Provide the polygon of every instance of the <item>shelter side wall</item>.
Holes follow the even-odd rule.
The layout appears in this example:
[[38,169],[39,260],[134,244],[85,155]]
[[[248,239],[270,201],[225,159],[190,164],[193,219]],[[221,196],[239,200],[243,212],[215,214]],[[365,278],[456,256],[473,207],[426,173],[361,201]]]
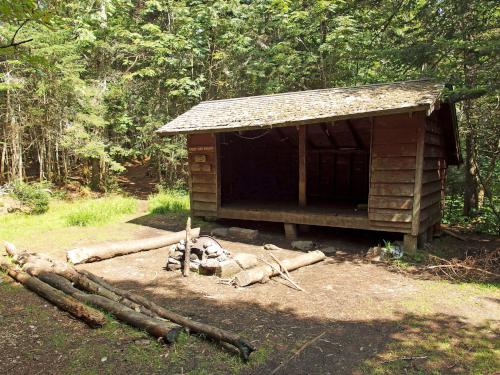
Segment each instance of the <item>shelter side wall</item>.
[[215,217],[219,206],[218,173],[218,164],[216,136],[213,134],[190,134],[187,139],[188,151],[189,181],[191,212],[193,216],[200,216]]
[[415,189],[417,158],[418,129],[425,121],[425,112],[418,112],[411,114],[400,114],[376,117],[373,121],[371,148],[370,187],[368,209],[368,218],[373,229],[391,230],[397,232],[410,233],[412,229],[413,212]]
[[447,167],[445,146],[446,146],[445,134],[436,117],[433,116],[427,119],[425,130],[423,172],[422,179],[420,223],[419,232],[421,233],[431,226],[441,221],[441,215],[444,202],[444,197]]

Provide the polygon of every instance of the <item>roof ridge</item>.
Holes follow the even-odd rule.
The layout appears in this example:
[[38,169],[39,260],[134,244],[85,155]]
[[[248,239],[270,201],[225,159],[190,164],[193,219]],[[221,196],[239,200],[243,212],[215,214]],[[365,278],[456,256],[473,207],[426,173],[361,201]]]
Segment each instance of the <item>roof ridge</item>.
[[198,103],[198,105],[207,104],[226,102],[244,100],[255,98],[260,98],[292,95],[308,93],[312,93],[328,91],[345,90],[355,90],[366,87],[387,86],[401,84],[413,83],[420,82],[433,82],[444,85],[444,84],[434,79],[430,78],[426,78],[420,79],[401,81],[392,82],[368,84],[356,86],[345,86],[328,88],[320,89],[313,89],[307,90],[286,92],[273,94],[254,95],[241,97],[229,98],[225,99],[207,100]]

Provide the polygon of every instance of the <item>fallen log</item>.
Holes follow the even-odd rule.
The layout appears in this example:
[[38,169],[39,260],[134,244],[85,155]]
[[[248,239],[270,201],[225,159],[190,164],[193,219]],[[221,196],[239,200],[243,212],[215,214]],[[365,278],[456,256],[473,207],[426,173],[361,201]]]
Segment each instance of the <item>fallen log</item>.
[[[271,277],[276,276],[279,274],[280,265],[276,264],[274,267],[268,264],[242,271],[235,275],[234,280],[234,284],[239,287],[247,286],[257,282],[261,282],[266,280]],[[317,250],[302,254],[293,258],[281,260],[281,265],[288,271],[292,271],[299,268],[310,265],[323,260],[326,258],[325,254],[318,250]]]
[[157,315],[145,307],[138,304],[126,298],[120,296],[94,282],[81,273],[72,266],[67,263],[49,259],[37,254],[33,254],[18,251],[13,244],[7,243],[5,247],[6,251],[14,260],[18,265],[22,266],[23,270],[32,276],[39,276],[45,274],[54,274],[59,275],[69,280],[82,289],[95,294],[100,295],[113,301],[121,303],[127,307],[152,317],[157,317]]
[[158,338],[163,338],[167,342],[173,342],[177,334],[178,326],[168,322],[149,317],[141,313],[127,307],[118,302],[110,300],[100,295],[88,294],[74,287],[69,280],[59,275],[54,274],[44,273],[39,276],[40,280],[82,302],[96,306],[114,315],[119,320],[139,329],[146,331],[151,335]]
[[76,318],[80,319],[93,328],[101,327],[106,321],[105,315],[93,308],[83,304],[74,298],[66,295],[61,291],[38,279],[29,275],[26,272],[15,269],[12,265],[5,262],[1,262],[0,266],[7,274],[15,280],[23,285],[27,288],[53,304],[62,310],[66,311]]
[[121,296],[133,301],[149,309],[161,317],[167,319],[184,327],[195,333],[202,334],[221,342],[225,342],[234,345],[239,351],[241,356],[244,360],[248,360],[250,354],[257,349],[239,335],[210,325],[195,321],[166,309],[147,299],[130,291],[126,291],[111,285],[101,278],[87,271],[80,271],[91,280]]
[[[156,249],[177,243],[181,240],[186,238],[186,232],[184,231],[174,233],[155,237],[143,239],[123,241],[112,243],[99,244],[90,246],[72,249],[67,251],[67,260],[73,264],[78,264],[94,262],[115,257],[143,251]],[[200,232],[200,228],[195,228],[190,231],[190,237],[193,238],[199,237]]]

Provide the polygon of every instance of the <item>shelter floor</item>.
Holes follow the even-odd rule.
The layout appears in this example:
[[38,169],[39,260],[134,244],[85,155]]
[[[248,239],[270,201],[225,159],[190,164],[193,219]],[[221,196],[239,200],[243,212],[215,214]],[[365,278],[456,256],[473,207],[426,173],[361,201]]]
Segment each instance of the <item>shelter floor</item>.
[[236,203],[225,203],[218,209],[218,218],[265,221],[311,225],[363,229],[370,229],[370,225],[366,209],[357,209],[355,205],[346,203],[315,204],[301,207],[296,204],[274,203],[234,202]]

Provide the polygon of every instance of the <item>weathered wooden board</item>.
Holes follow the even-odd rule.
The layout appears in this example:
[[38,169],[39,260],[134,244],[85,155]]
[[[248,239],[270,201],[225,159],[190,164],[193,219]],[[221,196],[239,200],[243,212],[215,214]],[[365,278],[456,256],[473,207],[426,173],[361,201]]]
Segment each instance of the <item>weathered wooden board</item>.
[[190,176],[190,198],[192,214],[195,216],[208,216],[207,212],[212,216],[216,216],[217,209],[218,193],[217,176],[216,172],[217,164],[216,139],[213,134],[193,134],[188,136],[187,145],[188,143],[188,156]]
[[383,170],[379,170],[372,174],[371,183],[408,183],[413,184],[415,177],[415,170],[393,170],[387,171]]
[[208,193],[196,192],[192,192],[192,200],[196,202],[206,202],[217,203],[217,197],[215,193]]
[[375,196],[370,196],[369,201],[369,205],[371,209],[380,208],[403,209],[412,209],[413,199],[410,197],[397,197]]
[[386,183],[377,183],[375,184],[371,184],[370,191],[370,195],[383,196],[395,197],[395,196],[399,197],[403,196],[404,197],[408,197],[413,196],[414,188],[413,190],[414,184],[389,183],[385,184]]
[[372,157],[372,170],[408,170],[415,169],[415,157]]
[[191,188],[191,192],[204,193],[211,193],[216,194],[217,192],[217,186],[216,188],[215,184],[206,184],[196,183],[192,183]]
[[416,147],[415,143],[391,143],[389,144],[382,144],[375,148],[372,153],[372,157],[385,157],[392,156],[396,157],[407,156],[416,156]]

